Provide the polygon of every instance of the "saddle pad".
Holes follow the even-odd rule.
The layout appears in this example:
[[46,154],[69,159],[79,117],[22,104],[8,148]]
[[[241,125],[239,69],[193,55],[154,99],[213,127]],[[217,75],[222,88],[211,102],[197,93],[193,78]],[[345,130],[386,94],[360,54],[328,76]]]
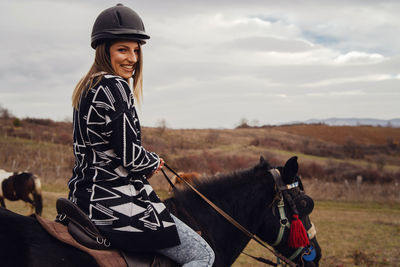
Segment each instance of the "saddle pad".
[[60,241],[64,243],[68,244],[81,250],[91,255],[96,261],[100,267],[128,267],[125,261],[119,252],[115,250],[96,250],[85,247],[77,242],[69,233],[67,227],[57,222],[51,221],[47,219],[43,218],[36,214],[35,215],[37,220],[48,233]]

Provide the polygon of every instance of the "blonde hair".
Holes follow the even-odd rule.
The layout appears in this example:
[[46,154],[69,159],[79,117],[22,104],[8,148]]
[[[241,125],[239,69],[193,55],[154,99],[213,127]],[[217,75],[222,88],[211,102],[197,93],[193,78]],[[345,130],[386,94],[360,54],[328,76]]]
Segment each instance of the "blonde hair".
[[[112,43],[103,43],[96,46],[95,58],[94,62],[88,72],[76,85],[72,95],[72,105],[75,109],[79,110],[79,101],[82,94],[86,92],[91,88],[97,85],[105,74],[117,75],[112,67],[110,57],[109,48]],[[143,83],[143,56],[140,42],[138,43],[139,47],[139,58],[137,63],[135,69],[133,76],[133,90],[136,101],[140,104],[142,99],[143,93],[142,85]],[[94,82],[94,78],[99,77],[95,83]]]

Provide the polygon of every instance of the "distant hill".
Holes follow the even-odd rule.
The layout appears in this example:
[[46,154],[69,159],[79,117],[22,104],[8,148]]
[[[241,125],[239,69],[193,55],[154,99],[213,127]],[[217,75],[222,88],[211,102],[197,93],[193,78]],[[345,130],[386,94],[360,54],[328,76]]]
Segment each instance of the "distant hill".
[[[195,171],[208,174],[221,173],[248,168],[257,163],[262,154],[274,166],[281,164],[293,155],[297,155],[301,161],[301,176],[329,181],[354,181],[357,175],[362,175],[364,180],[378,183],[400,182],[400,127],[350,126],[332,126],[325,124],[311,124],[299,123],[290,125],[231,129],[171,129],[160,127],[142,127],[143,143],[145,148],[162,156],[170,165],[181,171]],[[28,170],[38,174],[44,183],[53,183],[58,180],[64,187],[75,163],[72,142],[72,122],[56,122],[49,119],[19,118],[4,118],[0,117],[0,168],[11,172],[15,171]],[[160,175],[159,188],[167,184]],[[393,187],[394,192],[398,194],[398,189]]]
[[400,118],[398,118],[387,120],[367,118],[329,118],[327,119],[312,119],[302,122],[291,122],[286,124],[290,124],[302,123],[309,124],[325,124],[331,126],[358,126],[365,125],[372,126],[395,127],[400,127]]

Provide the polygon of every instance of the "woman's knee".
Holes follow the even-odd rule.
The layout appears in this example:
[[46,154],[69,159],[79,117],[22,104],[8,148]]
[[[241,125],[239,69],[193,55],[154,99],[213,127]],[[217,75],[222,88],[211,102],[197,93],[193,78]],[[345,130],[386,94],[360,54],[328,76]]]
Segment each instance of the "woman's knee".
[[212,248],[206,243],[205,250],[206,251],[204,255],[204,258],[207,260],[205,261],[209,264],[206,266],[212,266],[214,262],[215,258],[215,254]]
[[179,249],[179,253],[186,254],[184,257],[183,254],[184,262],[189,263],[189,265],[183,265],[186,266],[191,266],[189,262],[196,263],[198,264],[192,266],[212,266],[215,259],[215,254],[213,250],[209,244],[197,233],[192,229],[174,216],[172,216],[176,223],[178,231],[179,236],[181,240],[181,245],[175,248]]
[[205,240],[201,238],[199,241],[198,246],[197,244],[196,249],[192,255],[196,258],[192,260],[203,264],[200,266],[211,266],[214,262],[215,258],[215,254],[213,250]]

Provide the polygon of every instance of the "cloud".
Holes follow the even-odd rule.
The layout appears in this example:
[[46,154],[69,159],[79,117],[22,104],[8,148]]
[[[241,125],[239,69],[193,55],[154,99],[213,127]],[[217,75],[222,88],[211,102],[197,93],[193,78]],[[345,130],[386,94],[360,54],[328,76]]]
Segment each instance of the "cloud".
[[308,51],[314,49],[314,47],[311,43],[299,40],[282,39],[271,37],[254,36],[256,37],[240,38],[236,39],[226,42],[219,44],[220,51],[230,49],[237,51],[238,50],[249,50],[255,52],[280,52],[295,53]]
[[[132,7],[142,16],[151,39],[144,47],[144,92],[145,96],[141,119],[143,125],[154,125],[162,117],[173,127],[232,127],[242,118],[258,120],[262,124],[303,119],[310,119],[317,110],[321,117],[366,115],[381,118],[398,117],[400,56],[398,50],[400,39],[398,33],[400,2],[360,0],[352,1],[302,1],[297,3],[277,1],[209,1],[137,1]],[[0,68],[0,103],[18,116],[32,115],[60,119],[71,115],[70,96],[77,81],[87,71],[93,60],[93,50],[89,47],[92,23],[101,10],[111,5],[107,0],[33,1],[17,0],[0,2],[2,44]]]
[[364,52],[352,51],[351,52],[341,55],[335,58],[334,62],[341,64],[345,63],[356,64],[364,64],[377,63],[382,61],[386,58],[384,56],[376,53],[370,54]]
[[335,79],[318,81],[313,83],[302,84],[301,86],[306,87],[321,87],[339,84],[347,84],[351,83],[364,82],[364,83],[381,81],[393,79],[397,79],[391,75],[385,74],[376,74],[372,75],[355,77],[337,78]]

